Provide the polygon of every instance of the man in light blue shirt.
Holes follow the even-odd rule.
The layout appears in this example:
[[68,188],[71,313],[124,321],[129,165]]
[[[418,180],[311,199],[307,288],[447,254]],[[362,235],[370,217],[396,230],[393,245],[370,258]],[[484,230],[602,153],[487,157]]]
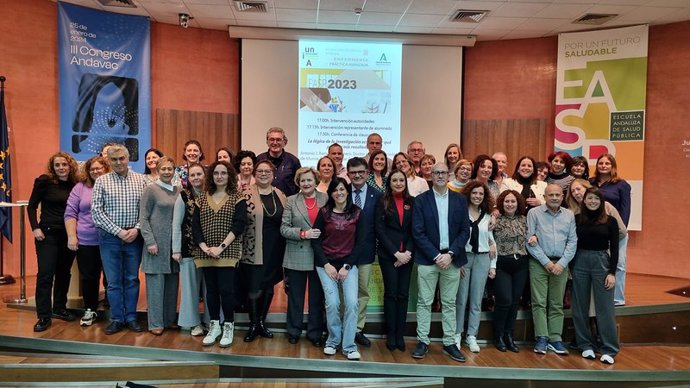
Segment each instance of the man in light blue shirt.
[[549,184],[545,191],[545,197],[546,203],[529,211],[527,216],[528,230],[528,236],[527,249],[532,257],[529,264],[532,299],[532,312],[536,341],[534,353],[546,354],[547,349],[561,355],[567,355],[568,351],[562,342],[562,333],[564,316],[563,307],[563,300],[568,274],[568,264],[576,254],[577,242],[576,227],[574,215],[571,211],[562,207],[563,191],[559,185]]

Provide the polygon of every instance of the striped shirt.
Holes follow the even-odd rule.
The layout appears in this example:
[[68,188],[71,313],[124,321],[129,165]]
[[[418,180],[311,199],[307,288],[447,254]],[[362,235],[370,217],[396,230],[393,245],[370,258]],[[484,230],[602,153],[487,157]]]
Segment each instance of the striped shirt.
[[147,184],[143,175],[129,170],[125,177],[113,172],[103,175],[97,179],[94,185],[92,196],[92,218],[97,227],[115,236],[123,229],[139,228],[139,204],[143,191]]

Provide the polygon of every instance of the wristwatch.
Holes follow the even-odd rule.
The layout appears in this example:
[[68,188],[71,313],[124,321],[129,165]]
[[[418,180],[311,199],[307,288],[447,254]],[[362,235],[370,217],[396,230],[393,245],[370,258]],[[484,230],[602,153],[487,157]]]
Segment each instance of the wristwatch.
[[344,264],[343,268],[344,268],[348,271],[350,271],[352,267],[350,267],[352,266],[348,264]]

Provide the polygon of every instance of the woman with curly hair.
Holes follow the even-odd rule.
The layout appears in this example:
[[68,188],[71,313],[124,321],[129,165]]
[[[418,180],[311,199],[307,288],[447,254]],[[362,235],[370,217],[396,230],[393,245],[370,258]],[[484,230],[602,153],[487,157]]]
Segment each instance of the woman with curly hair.
[[[71,267],[76,254],[68,248],[68,238],[64,221],[64,217],[70,192],[77,182],[78,165],[72,156],[63,152],[58,152],[49,158],[46,173],[39,176],[35,181],[27,209],[27,213],[34,236],[38,263],[38,272],[36,282],[36,308],[38,320],[33,329],[36,333],[46,330],[52,323],[52,317],[68,321],[72,321],[77,318],[66,308],[67,298],[71,275]],[[39,205],[41,209],[40,221],[37,212]]]
[[91,158],[84,163],[81,181],[74,186],[68,198],[64,219],[68,240],[67,246],[70,250],[75,251],[80,274],[80,279],[85,311],[80,323],[82,327],[91,326],[97,319],[97,310],[99,294],[99,286],[102,269],[102,262],[99,247],[98,232],[91,214],[91,201],[94,183],[97,178],[106,173],[110,172],[110,167],[105,157],[97,156]]
[[480,350],[476,340],[480,322],[481,304],[485,286],[488,278],[494,278],[496,273],[496,246],[492,232],[489,228],[494,201],[486,184],[474,179],[464,186],[462,193],[467,199],[470,222],[470,237],[465,247],[468,263],[461,268],[461,277],[456,302],[457,345],[460,349],[460,338],[464,328],[465,309],[469,307],[468,327],[465,340],[471,352],[478,353]]

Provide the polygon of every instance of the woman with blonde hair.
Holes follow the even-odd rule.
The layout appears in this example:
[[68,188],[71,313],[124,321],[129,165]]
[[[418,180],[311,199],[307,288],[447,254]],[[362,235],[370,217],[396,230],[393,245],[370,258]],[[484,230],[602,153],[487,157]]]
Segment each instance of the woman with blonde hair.
[[448,183],[448,188],[456,192],[461,193],[462,189],[470,180],[471,175],[473,169],[472,162],[466,159],[461,159],[455,164],[454,171],[454,179]]
[[321,347],[323,343],[323,333],[325,328],[324,295],[320,280],[315,268],[314,257],[311,240],[320,237],[321,231],[313,227],[320,208],[326,204],[328,198],[327,194],[316,190],[319,181],[318,174],[313,168],[301,167],[295,173],[295,183],[300,191],[296,194],[289,197],[284,209],[280,228],[281,235],[286,239],[286,249],[283,264],[286,282],[289,286],[286,290],[288,300],[287,305],[286,326],[288,342],[294,345],[298,342],[302,331],[305,297],[308,284],[308,304],[307,337],[315,347]]

